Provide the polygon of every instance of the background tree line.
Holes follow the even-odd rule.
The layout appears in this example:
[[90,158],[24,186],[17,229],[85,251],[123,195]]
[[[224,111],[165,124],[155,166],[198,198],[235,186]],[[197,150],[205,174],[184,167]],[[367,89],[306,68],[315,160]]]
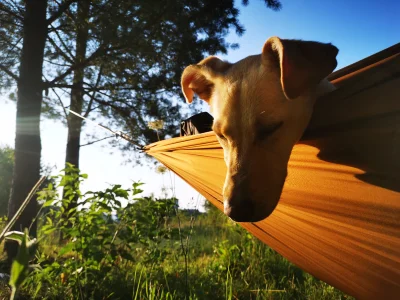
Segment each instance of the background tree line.
[[[228,43],[225,38],[232,28],[239,35],[244,34],[244,28],[238,21],[239,9],[233,0],[214,1],[206,0],[199,1],[187,0],[155,1],[143,0],[134,1],[116,0],[61,0],[57,1],[37,0],[3,0],[0,4],[0,92],[9,93],[10,98],[17,102],[16,134],[12,186],[7,215],[12,216],[40,176],[41,143],[40,136],[40,117],[56,118],[65,123],[68,129],[65,161],[79,167],[79,151],[81,146],[82,120],[68,113],[67,107],[89,118],[99,118],[108,125],[112,125],[128,133],[135,140],[144,144],[158,140],[157,134],[147,126],[148,121],[163,119],[164,127],[159,136],[162,140],[177,133],[178,123],[182,116],[179,84],[181,72],[186,65],[199,61],[206,55],[224,53],[239,45]],[[37,202],[34,198],[14,227],[19,228],[28,228],[37,213]],[[276,10],[280,9],[280,1],[264,0],[268,7]],[[15,256],[16,249],[10,244],[7,248],[9,257]],[[119,145],[124,150],[135,150],[129,145]],[[30,234],[35,235],[35,225]],[[243,0],[242,4],[247,5],[249,1]]]

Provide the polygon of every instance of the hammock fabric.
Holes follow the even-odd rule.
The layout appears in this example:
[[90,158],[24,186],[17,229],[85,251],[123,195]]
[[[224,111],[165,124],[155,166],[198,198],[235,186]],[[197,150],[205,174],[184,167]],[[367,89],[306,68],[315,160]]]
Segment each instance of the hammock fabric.
[[[244,228],[299,267],[326,282],[359,299],[400,299],[400,59],[400,43],[394,46],[334,73],[329,78],[339,89],[318,99],[311,122],[302,139],[294,148],[289,162],[288,175],[280,201],[275,211],[265,220],[255,223],[240,223]],[[174,172],[220,209],[222,209],[222,188],[226,171],[222,148],[212,132],[192,136],[175,138],[148,145],[145,152],[157,159]]]

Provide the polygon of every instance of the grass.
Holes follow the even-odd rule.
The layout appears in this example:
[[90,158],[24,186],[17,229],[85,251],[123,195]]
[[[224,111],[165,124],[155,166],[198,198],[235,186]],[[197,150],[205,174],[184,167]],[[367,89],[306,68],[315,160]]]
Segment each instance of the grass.
[[[189,254],[189,278],[191,295],[196,299],[210,299],[210,295],[215,299],[351,299],[347,295],[299,269],[273,250],[257,240],[240,227],[221,216],[220,224],[208,224],[205,216],[201,226],[195,225],[193,229],[192,245]],[[182,272],[182,260],[177,259],[168,260],[164,267],[169,273]],[[170,277],[169,287],[175,290],[181,289],[182,282]]]
[[[119,289],[126,290],[125,298],[114,298],[112,292],[104,294],[104,299],[186,299],[256,299],[352,299],[340,291],[306,273],[292,264],[273,250],[254,238],[244,230],[221,215],[216,220],[207,215],[201,215],[191,227],[188,220],[183,221],[182,234],[186,238],[191,231],[188,253],[188,287],[186,287],[184,258],[180,250],[180,242],[175,239],[167,240],[163,246],[170,251],[167,257],[160,265],[153,265],[129,262],[124,262],[110,274],[105,283],[109,286],[108,290]],[[68,295],[68,287],[60,289],[60,284],[56,283],[53,287],[49,286],[47,292],[38,294],[37,299],[56,299],[64,294]],[[51,258],[60,248],[48,239],[41,247],[41,252]],[[24,287],[21,294],[27,299],[34,295],[37,283],[33,276]],[[176,219],[170,226],[176,229]],[[70,298],[81,299],[78,294]]]
[[[98,220],[93,210],[90,217],[94,225],[97,221],[100,226],[88,227],[94,231],[79,238],[83,241],[89,238],[88,244],[79,251],[72,250],[61,255],[59,250],[72,241],[60,243],[58,231],[42,235],[36,262],[42,266],[42,270],[32,273],[22,286],[19,295],[20,299],[182,299],[313,299],[353,299],[347,295],[301,270],[266,245],[262,243],[214,208],[208,207],[208,213],[193,216],[182,211],[177,211],[178,215],[174,214],[164,224],[168,230],[162,229],[161,234],[149,232],[134,241],[121,239],[114,248],[101,247],[105,235],[99,231],[109,226],[115,226],[104,221],[104,216],[100,214]],[[152,207],[153,211],[145,211],[151,202],[145,200],[137,212],[149,216],[160,212],[159,207]],[[109,254],[110,249],[116,251],[125,247],[124,243],[131,245],[129,256]],[[100,250],[91,256],[84,253],[94,247]],[[156,223],[161,219],[154,218]],[[169,237],[163,237],[166,232]]]
[[[186,226],[182,228],[182,234],[186,237],[191,232],[188,254],[188,287],[186,287],[184,258],[180,250],[179,240],[168,240],[163,246],[170,250],[167,258],[159,265],[152,265],[128,262],[123,263],[110,274],[106,284],[110,286],[109,290],[118,289],[127,290],[126,299],[191,299],[352,299],[340,291],[306,273],[292,264],[270,248],[254,238],[241,228],[222,217],[217,224],[204,216],[200,216],[198,221],[191,227]],[[56,284],[53,291],[38,295],[37,299],[56,299],[64,293],[69,294],[65,290],[60,293],[60,286]],[[27,298],[34,295],[36,284],[34,279],[24,286],[22,294]],[[57,246],[49,243],[42,245],[42,252],[51,258],[57,251]],[[112,293],[108,293],[104,299],[114,299]],[[77,294],[75,299],[82,299]]]

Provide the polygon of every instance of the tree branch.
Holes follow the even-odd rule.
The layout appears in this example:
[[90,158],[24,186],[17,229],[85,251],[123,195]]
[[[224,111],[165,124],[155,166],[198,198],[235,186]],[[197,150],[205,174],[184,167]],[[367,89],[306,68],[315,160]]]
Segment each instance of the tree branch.
[[62,56],[63,56],[65,60],[71,64],[73,64],[73,59],[72,59],[66,54],[64,52],[56,43],[49,35],[48,38],[49,41],[53,46],[54,47],[59,50],[59,51],[61,55]]
[[[89,114],[91,110],[91,105],[92,107],[93,102],[96,92],[97,91],[93,90],[93,92],[90,98],[87,109],[84,115],[84,117],[88,117]],[[97,88],[98,84],[99,85],[102,74],[103,69],[103,65],[101,65],[99,70],[95,85],[94,89],[95,88]]]
[[99,104],[95,106],[92,105],[89,113],[93,111],[94,111],[102,106],[102,105]]
[[[104,106],[107,106],[112,108],[116,111],[123,115],[127,116],[129,114],[125,111],[123,110],[125,109],[116,105],[111,102],[109,102],[93,97],[94,101]],[[88,95],[88,93],[86,92],[87,93],[83,92]]]
[[[63,88],[72,89],[76,88],[76,85],[72,84],[62,84],[52,83],[47,81],[45,82],[44,83],[44,88],[58,88],[62,89]],[[110,97],[111,99],[111,96],[103,92],[102,93],[102,89],[97,89],[93,86],[88,83],[85,82],[83,83],[89,87],[84,88],[85,94],[89,96],[89,97],[93,97],[88,93],[91,92],[95,92],[107,97]]]
[[45,89],[46,88],[66,88],[70,89],[75,88],[75,85],[67,84],[58,84],[52,83],[48,81],[44,82]]
[[[71,13],[71,7],[69,7],[64,11],[66,15],[71,21],[75,22],[76,20],[75,16],[72,14]],[[59,1],[55,0],[54,0],[59,6],[61,5]],[[78,0],[74,1],[76,2],[80,1]],[[91,0],[87,0],[89,1]]]
[[121,45],[116,47],[104,48],[103,46],[99,46],[99,48],[93,52],[90,56],[83,61],[72,66],[67,71],[53,79],[53,80],[48,83],[53,84],[55,84],[54,83],[63,79],[74,71],[78,69],[87,67],[92,61],[104,54],[105,54],[110,51],[120,50],[126,47],[125,45]]
[[11,77],[16,81],[20,80],[19,79],[19,77],[15,75],[15,74],[10,71],[5,67],[1,64],[0,65],[0,70],[1,70],[7,74],[7,75]]
[[0,11],[2,11],[10,15],[21,22],[25,21],[23,20],[25,19],[21,16],[10,10],[2,3],[0,3]]
[[[24,11],[25,6],[18,5],[18,3],[16,3],[16,0],[11,0],[11,3],[14,7],[19,13],[20,16],[22,17],[24,15],[25,11],[25,9]],[[24,8],[22,8],[23,6]]]
[[2,19],[1,22],[4,23],[14,26],[19,27],[21,29],[24,27],[20,24],[15,23],[9,20],[6,20]]
[[53,65],[63,67],[69,67],[70,65],[56,63],[50,60],[44,59],[44,62],[46,62]]
[[69,128],[68,122],[69,124],[68,119],[68,114],[65,107],[64,106],[60,96],[57,93],[53,87],[52,89],[53,93],[57,96],[58,100],[58,101],[60,104],[63,110],[65,117],[67,121],[67,125]]
[[[100,104],[102,104],[111,108],[115,110],[122,117],[130,119],[130,111],[127,109],[118,106],[113,104],[114,103],[104,101],[93,97],[94,101],[95,101]],[[120,131],[118,132],[114,132],[123,138],[125,140],[136,146],[139,150],[143,148],[144,145],[140,145],[142,144],[137,140],[134,140],[130,137]],[[111,131],[113,131],[112,130],[100,124],[97,125],[99,125]],[[128,108],[134,109],[134,107],[127,105]]]
[[[10,55],[12,51],[16,48],[20,51],[22,51],[22,49],[18,47],[18,45],[21,41],[23,39],[22,37],[18,39],[19,40],[14,43],[12,42],[15,41],[11,38],[6,37],[2,36],[2,42],[6,44],[11,48],[3,51],[5,52],[6,50],[8,53],[7,55]],[[5,60],[3,56],[2,58],[3,62]],[[8,56],[7,57],[6,59],[8,59]]]
[[17,46],[21,41],[23,38],[24,37],[20,37],[18,40],[12,47],[9,51],[13,51],[15,49],[13,48],[18,48],[18,50],[22,51],[22,49],[17,47]]
[[91,86],[89,85],[90,88],[87,90],[92,91],[94,91],[99,94],[109,98],[111,98],[113,97],[108,94],[102,91],[104,90],[100,89],[96,89],[96,90]]
[[[55,33],[57,36],[59,40],[65,49],[65,50],[69,55],[72,59],[73,61],[75,57],[72,53],[68,48],[64,41],[61,37],[58,31],[56,29]],[[55,28],[52,25],[50,26],[53,28]],[[73,62],[74,61],[70,62],[73,63]]]
[[111,136],[105,137],[101,139],[86,143],[87,144],[80,145],[80,147],[82,147],[86,146],[91,145],[98,142],[103,141],[103,140],[115,137],[117,136],[113,135]]
[[[77,1],[78,0],[67,0],[60,4],[59,8],[52,16],[47,19],[47,24],[49,25],[59,18],[70,6],[73,3]],[[87,1],[85,0],[84,0],[82,1]]]
[[62,24],[55,27],[53,25],[49,25],[52,27],[48,30],[48,33],[52,33],[57,31],[59,30],[63,30],[65,32],[73,32],[73,30],[67,28],[70,26],[67,24]]
[[51,81],[50,80],[49,84],[53,84],[63,79],[73,72],[74,71],[78,69],[86,67],[90,62],[96,58],[101,55],[102,49],[102,47],[99,47],[96,51],[91,54],[88,58],[83,61],[72,66],[66,71],[62,74],[58,76]]

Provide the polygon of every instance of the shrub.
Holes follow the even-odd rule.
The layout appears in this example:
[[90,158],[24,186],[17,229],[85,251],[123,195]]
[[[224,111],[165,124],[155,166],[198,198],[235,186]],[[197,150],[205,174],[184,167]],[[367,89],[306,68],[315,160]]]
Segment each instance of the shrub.
[[[119,185],[113,185],[103,191],[81,193],[78,185],[88,177],[69,164],[66,176],[56,176],[57,186],[50,184],[38,194],[43,204],[39,230],[40,248],[36,255],[36,260],[41,267],[31,274],[23,285],[23,294],[29,298],[48,299],[233,299],[346,299],[351,298],[338,290],[302,271],[216,210],[208,207],[208,214],[199,214],[194,211],[178,211],[177,198],[158,199],[140,196],[142,192],[140,183],[134,183],[130,189],[124,189]],[[70,201],[79,199],[78,207],[67,211]],[[59,187],[64,187],[64,199],[59,199]]]
[[[175,209],[177,200],[173,198],[160,200],[147,197],[139,197],[141,183],[134,183],[130,189],[124,189],[119,185],[114,185],[104,191],[81,193],[79,189],[79,183],[86,179],[88,175],[82,174],[74,166],[69,165],[65,171],[67,175],[57,176],[58,187],[64,187],[64,199],[58,200],[59,195],[56,188],[51,184],[39,193],[39,199],[44,203],[42,208],[47,210],[43,223],[39,230],[39,236],[43,239],[51,235],[55,238],[60,237],[61,248],[52,253],[41,252],[38,256],[38,262],[42,266],[42,270],[33,274],[26,284],[32,294],[41,298],[46,297],[52,298],[62,295],[67,298],[94,299],[126,297],[131,296],[132,290],[131,284],[123,277],[129,276],[127,269],[121,267],[130,263],[159,264],[166,258],[167,250],[160,246],[163,240],[169,238],[168,219]],[[78,207],[66,211],[71,200],[78,198]],[[126,206],[122,206],[121,200],[128,202]],[[58,244],[57,241],[46,241]]]

